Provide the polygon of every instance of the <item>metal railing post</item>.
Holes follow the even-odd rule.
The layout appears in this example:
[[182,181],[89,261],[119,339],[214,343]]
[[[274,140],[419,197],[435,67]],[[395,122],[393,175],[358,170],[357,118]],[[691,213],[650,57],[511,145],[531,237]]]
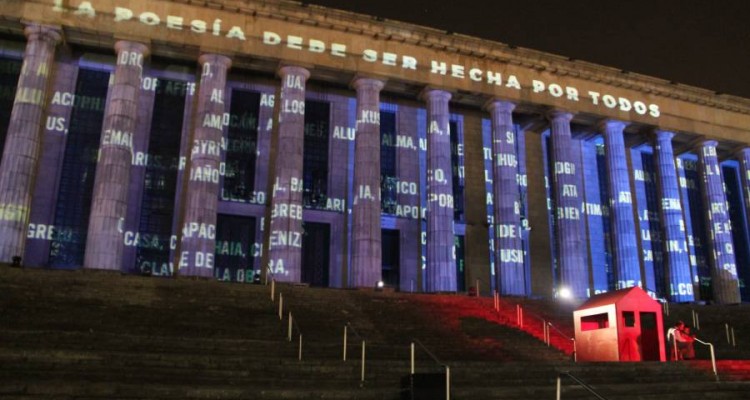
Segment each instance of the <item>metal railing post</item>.
[[725,323],[725,327],[726,339],[728,344],[731,344],[730,338],[729,325],[728,323]]
[[283,293],[280,292],[279,295],[279,307],[278,312],[279,320],[281,321],[283,318]]
[[734,327],[731,327],[731,332],[732,346],[735,347],[736,347],[735,334]]
[[577,362],[577,346],[575,338],[570,339],[573,341],[573,352],[574,362]]
[[271,288],[270,293],[271,301],[274,302],[275,300],[275,280],[271,280]]
[[292,335],[293,317],[291,311],[290,311],[288,315],[288,341],[291,342],[292,340]]
[[450,370],[449,366],[446,365],[445,367],[446,379],[446,400],[450,400]]
[[415,346],[414,342],[411,342],[410,349],[411,350],[410,355],[410,369],[411,375],[414,375],[415,371]]
[[299,343],[298,360],[301,361],[302,359],[302,335],[300,332],[299,339]]
[[561,377],[558,373],[558,375],[556,383],[556,400],[561,400]]
[[710,351],[712,364],[713,372],[717,381],[719,380],[719,378],[716,365],[715,355],[714,348],[713,344],[709,344]]
[[366,345],[365,340],[362,340],[362,347],[361,352],[362,350],[361,359],[361,382],[365,382],[365,373],[366,353]]
[[700,322],[699,315],[696,311],[695,317],[696,315],[696,323],[695,328],[698,330],[700,330]]
[[696,313],[694,309],[691,309],[692,322],[694,327],[696,327]]
[[344,326],[343,345],[343,361],[346,361],[347,359],[347,325]]
[[479,279],[476,279],[476,297],[480,297],[480,283]]
[[669,304],[668,300],[666,301],[665,302],[666,315],[669,316],[670,312]]

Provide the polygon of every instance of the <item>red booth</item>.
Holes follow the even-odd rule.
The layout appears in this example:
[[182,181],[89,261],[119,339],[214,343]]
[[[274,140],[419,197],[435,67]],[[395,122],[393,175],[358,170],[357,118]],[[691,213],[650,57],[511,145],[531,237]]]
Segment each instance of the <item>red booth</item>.
[[577,356],[579,361],[665,361],[665,350],[662,306],[639,287],[633,287],[594,296],[574,311],[575,338],[577,343]]

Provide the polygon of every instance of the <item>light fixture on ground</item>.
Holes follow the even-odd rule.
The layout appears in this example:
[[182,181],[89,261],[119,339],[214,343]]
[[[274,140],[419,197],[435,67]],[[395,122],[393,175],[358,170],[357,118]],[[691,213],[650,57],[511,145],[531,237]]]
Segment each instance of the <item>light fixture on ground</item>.
[[566,287],[560,287],[558,293],[559,297],[563,299],[568,299],[572,298],[572,293],[570,289]]
[[382,291],[384,287],[384,282],[382,280],[378,280],[380,281],[376,282],[375,289],[377,291]]

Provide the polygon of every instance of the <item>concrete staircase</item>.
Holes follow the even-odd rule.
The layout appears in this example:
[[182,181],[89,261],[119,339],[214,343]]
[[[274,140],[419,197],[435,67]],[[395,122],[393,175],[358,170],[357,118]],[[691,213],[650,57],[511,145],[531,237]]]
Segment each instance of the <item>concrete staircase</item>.
[[[275,304],[271,302],[268,286],[199,280],[142,277],[103,272],[18,269],[0,265],[0,399],[406,399],[400,383],[409,373],[409,343],[416,338],[450,368],[453,399],[508,399],[553,398],[558,371],[569,371],[593,386],[609,399],[747,399],[750,386],[745,380],[717,383],[703,361],[692,363],[571,363],[568,340],[553,334],[551,348],[540,343],[541,325],[527,322],[528,333],[515,328],[515,303],[522,300],[504,299],[499,313],[492,310],[492,299],[480,299],[457,295],[425,295],[357,290],[320,289],[278,284]],[[571,329],[564,310],[555,310],[553,304],[523,300],[525,308],[552,321],[564,331]],[[367,358],[365,384],[360,384],[360,339],[349,331],[348,361],[341,361],[343,328],[348,322],[366,342]],[[292,343],[286,341],[287,314],[291,310],[303,336],[303,361],[297,361],[297,330]],[[432,374],[444,370],[422,351],[416,353],[417,374]],[[564,379],[563,399],[591,399],[588,393]],[[284,321],[278,319],[278,292],[284,293]]]

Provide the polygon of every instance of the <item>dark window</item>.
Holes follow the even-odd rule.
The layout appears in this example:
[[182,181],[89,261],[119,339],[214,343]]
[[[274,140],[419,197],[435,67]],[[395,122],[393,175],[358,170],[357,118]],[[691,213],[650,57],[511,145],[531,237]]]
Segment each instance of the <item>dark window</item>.
[[0,59],[0,156],[4,148],[4,144],[11,115],[16,91],[22,63],[20,60],[10,59]]
[[50,256],[50,266],[65,267],[81,266],[83,262],[95,173],[109,79],[109,72],[81,69],[78,74],[76,89],[76,100],[71,113],[61,174],[55,216],[56,236],[51,243]]
[[390,287],[398,288],[400,283],[400,261],[400,247],[399,232],[398,230],[382,229],[381,234],[381,239],[382,245],[381,249],[382,271],[382,279],[384,284]]
[[305,207],[325,209],[327,201],[327,193],[329,149],[330,104],[325,102],[306,100],[305,107],[304,148],[304,159],[303,178],[304,184],[303,201]]
[[396,214],[398,199],[397,187],[398,179],[396,173],[396,113],[380,110],[380,128],[381,144],[380,148],[381,174],[381,209],[384,214]]
[[632,311],[622,311],[622,316],[625,328],[626,327],[635,327],[635,313]]
[[148,163],[145,170],[144,188],[142,194],[139,228],[140,239],[137,247],[136,266],[140,268],[144,265],[163,265],[169,263],[170,246],[179,160],[180,145],[185,101],[185,82],[159,79],[156,89],[148,148]]
[[258,131],[258,118],[260,103],[260,93],[234,89],[232,93],[225,163],[226,170],[223,181],[222,199],[243,202],[255,202],[257,197],[253,195],[254,186],[256,155]]
[[452,119],[449,123],[450,130],[451,150],[452,180],[454,204],[454,219],[457,221],[464,221],[464,175],[463,136],[458,129],[458,121]]
[[253,269],[255,233],[256,223],[255,218],[220,214],[217,217],[215,260],[216,278],[221,281],[244,282],[252,282],[254,275]]
[[327,287],[329,283],[330,251],[329,253],[330,241],[330,224],[322,223],[305,222],[303,225],[304,233],[302,247],[302,282],[315,286]]

